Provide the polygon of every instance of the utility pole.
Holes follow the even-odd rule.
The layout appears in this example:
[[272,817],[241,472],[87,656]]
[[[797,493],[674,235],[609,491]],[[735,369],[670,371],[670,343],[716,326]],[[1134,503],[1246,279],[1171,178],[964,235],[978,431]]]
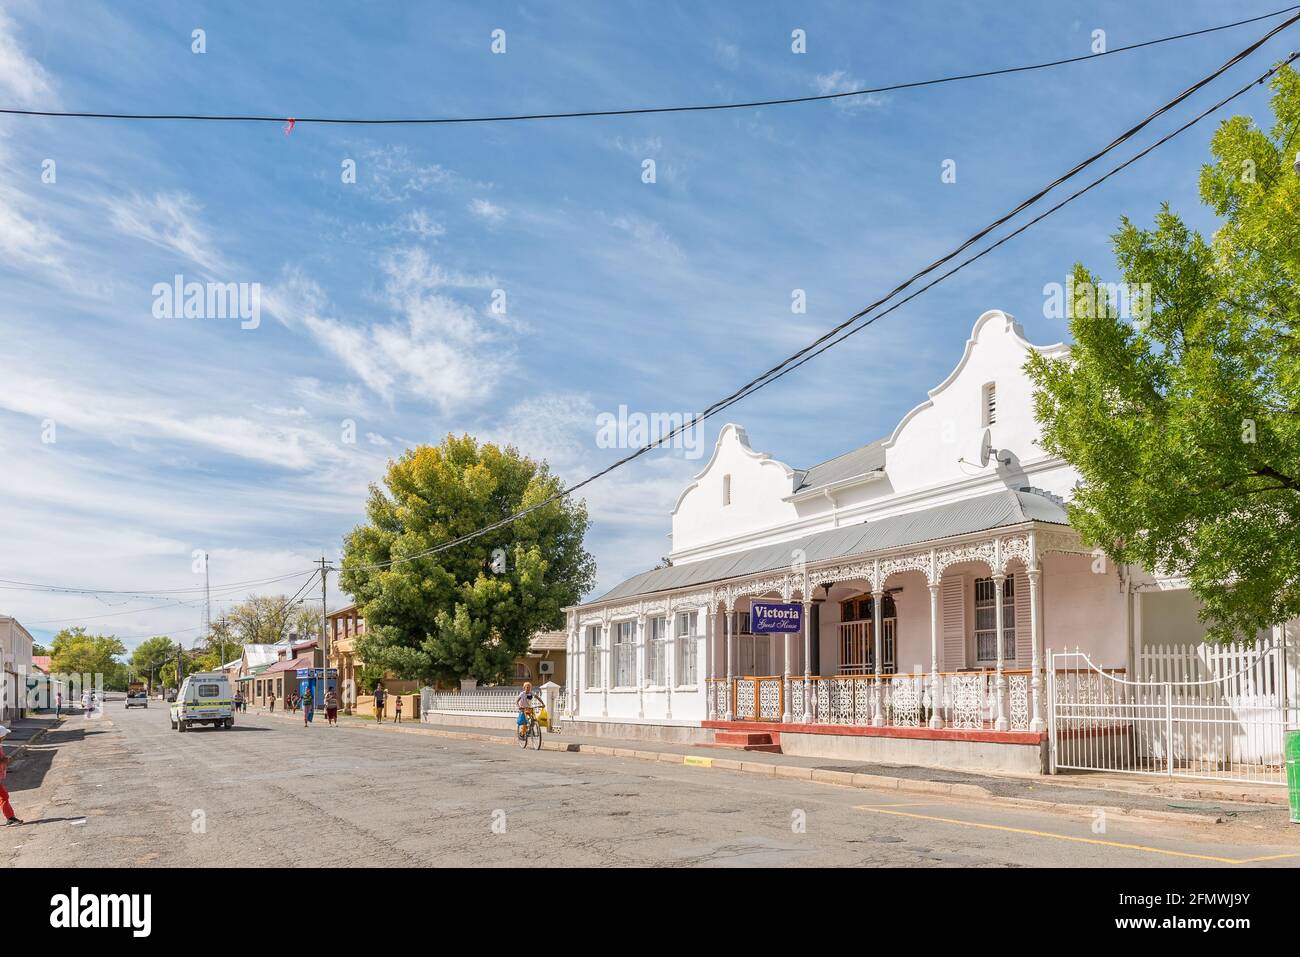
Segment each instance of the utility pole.
[[327,601],[327,579],[328,567],[326,559],[323,555],[320,560],[321,574],[321,589],[322,611],[321,641],[322,661],[322,680],[319,690],[320,699],[316,704],[318,708],[323,708],[328,680],[329,640]]
[[224,648],[224,640],[226,632],[226,626],[227,619],[225,615],[223,615],[220,620],[220,637],[219,642],[221,665],[225,665]]
[[211,637],[211,617],[210,594],[209,571],[209,555],[205,550],[204,555],[205,591],[204,632],[205,639],[210,641]]

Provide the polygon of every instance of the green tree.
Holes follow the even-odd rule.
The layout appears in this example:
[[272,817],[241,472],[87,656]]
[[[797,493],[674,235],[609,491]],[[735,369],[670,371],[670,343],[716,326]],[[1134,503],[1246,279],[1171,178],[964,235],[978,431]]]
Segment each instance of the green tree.
[[[584,503],[566,498],[548,504],[515,522],[441,553],[410,557],[545,500],[563,487],[544,462],[535,462],[514,449],[449,435],[439,446],[418,446],[389,464],[382,489],[372,484],[367,506],[368,523],[358,526],[345,539],[340,584],[355,598],[367,620],[367,632],[358,640],[357,653],[368,665],[382,667],[402,678],[447,681],[472,678],[491,683],[511,675],[511,660],[524,652],[534,631],[562,626],[564,606],[575,603],[594,583],[594,561],[582,546],[588,519]],[[397,560],[389,567],[368,567]]]
[[140,678],[149,684],[150,691],[152,691],[154,681],[158,678],[160,669],[170,660],[174,660],[176,646],[168,636],[157,636],[146,640],[135,649],[130,660],[131,665]]
[[113,690],[125,689],[126,677],[126,667],[116,659],[126,654],[126,648],[120,640],[113,636],[89,635],[83,626],[63,629],[54,636],[51,646],[51,666],[53,673],[102,675],[105,688]]
[[1272,79],[1274,124],[1267,134],[1242,115],[1223,122],[1211,139],[1212,162],[1200,171],[1200,196],[1221,220],[1208,240],[1164,205],[1149,230],[1124,219],[1112,242],[1118,265],[1130,289],[1150,284],[1149,308],[1135,321],[1125,321],[1113,303],[1095,301],[1096,277],[1077,265],[1071,330],[1075,343],[1068,356],[1052,359],[1031,355],[1027,368],[1036,385],[1035,410],[1044,427],[1044,448],[1076,465],[1083,481],[1068,511],[1087,544],[1102,548],[1112,560],[1183,573],[1204,605],[1202,616],[1216,640],[1252,639],[1258,631],[1300,615],[1300,301],[1300,177],[1293,167],[1300,138],[1300,76],[1284,68]]
[[[318,601],[313,601],[311,596],[292,604],[288,595],[264,596],[254,595],[230,610],[225,616],[228,633],[244,644],[257,643],[274,644],[291,633],[314,637],[320,634],[323,615]],[[214,632],[222,626],[214,623]]]

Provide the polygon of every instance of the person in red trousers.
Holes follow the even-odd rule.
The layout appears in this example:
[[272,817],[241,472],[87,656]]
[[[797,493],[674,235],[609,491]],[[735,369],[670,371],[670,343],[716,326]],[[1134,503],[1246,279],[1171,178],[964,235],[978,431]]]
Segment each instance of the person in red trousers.
[[4,826],[10,826],[19,825],[23,823],[15,814],[9,799],[9,795],[4,786],[4,780],[7,774],[8,759],[3,752],[3,740],[10,732],[7,727],[0,725],[0,811],[5,819]]

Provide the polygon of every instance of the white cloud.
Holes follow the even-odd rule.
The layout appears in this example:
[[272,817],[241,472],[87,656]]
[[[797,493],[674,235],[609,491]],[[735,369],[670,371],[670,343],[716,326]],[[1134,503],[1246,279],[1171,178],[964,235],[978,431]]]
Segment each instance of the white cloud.
[[128,397],[87,387],[69,381],[30,376],[20,369],[13,369],[0,380],[0,407],[42,421],[51,419],[59,430],[70,430],[117,445],[138,446],[156,441],[165,446],[178,441],[225,455],[293,470],[306,470],[320,465],[322,455],[339,455],[335,446],[302,426],[202,411],[177,409],[176,396],[140,395]]
[[201,206],[191,197],[183,192],[159,193],[149,197],[134,194],[129,197],[113,197],[106,202],[113,225],[124,235],[147,242],[171,253],[179,255],[211,274],[223,272],[227,268],[221,256],[216,252],[211,238],[201,220]]
[[476,216],[490,222],[498,222],[505,217],[505,209],[485,199],[473,199],[469,205],[469,211]]
[[681,262],[685,260],[685,254],[676,241],[659,222],[632,214],[625,214],[606,219],[608,224],[629,236],[640,252],[654,259]]
[[382,300],[396,318],[366,325],[350,323],[324,314],[327,306],[319,285],[293,272],[284,286],[265,295],[262,303],[289,326],[303,328],[358,377],[367,388],[391,404],[402,394],[435,404],[444,414],[478,403],[492,394],[499,381],[513,368],[513,350],[500,336],[501,330],[520,328],[512,320],[493,316],[447,294],[450,289],[490,290],[498,284],[492,276],[447,271],[416,247],[391,251],[380,263],[385,278]]
[[447,229],[441,224],[436,222],[423,210],[412,210],[400,219],[392,228],[393,232],[413,234],[426,239],[433,239],[443,236]]
[[382,202],[406,202],[417,196],[436,191],[451,192],[472,189],[482,189],[489,185],[472,181],[447,168],[435,163],[424,163],[414,159],[407,148],[398,146],[368,149],[358,165],[358,182],[369,195]]
[[[812,83],[819,95],[828,95],[845,93],[864,88],[866,84],[861,80],[848,74],[842,70],[836,70],[830,73],[816,75]],[[836,107],[846,112],[856,112],[886,105],[887,98],[878,94],[861,94],[854,96],[844,96],[834,100]]]
[[0,91],[12,107],[53,109],[59,106],[50,77],[41,64],[27,55],[17,40],[15,26],[4,10],[0,8]]

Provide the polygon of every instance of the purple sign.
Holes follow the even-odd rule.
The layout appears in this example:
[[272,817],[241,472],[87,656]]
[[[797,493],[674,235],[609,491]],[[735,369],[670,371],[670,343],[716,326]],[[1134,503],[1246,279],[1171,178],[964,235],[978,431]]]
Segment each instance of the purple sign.
[[802,607],[800,603],[760,602],[752,602],[750,616],[752,634],[797,633],[802,630]]

